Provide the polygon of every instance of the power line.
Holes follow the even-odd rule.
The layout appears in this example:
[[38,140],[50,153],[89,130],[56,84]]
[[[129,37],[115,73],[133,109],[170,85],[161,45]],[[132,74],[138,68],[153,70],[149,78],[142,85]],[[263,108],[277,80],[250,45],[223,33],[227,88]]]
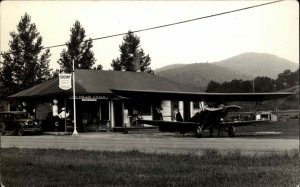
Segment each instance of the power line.
[[[151,30],[177,25],[194,21],[197,21],[203,19],[214,17],[227,14],[241,11],[267,5],[277,3],[285,0],[276,0],[278,1],[274,1],[266,3],[256,5],[238,9],[233,10],[220,13],[214,14],[207,16],[200,17],[183,21],[168,24],[152,27],[147,28],[133,31],[130,32],[132,33],[136,33]],[[87,39],[94,41],[94,40],[98,40],[121,36],[129,33],[127,32],[123,33],[122,33],[111,35],[91,39]],[[41,48],[43,49],[47,49],[59,47],[65,46],[67,44],[58,44],[60,45],[56,45],[45,47]],[[4,56],[3,55],[2,52],[0,55]],[[12,53],[8,53],[6,54],[10,54]],[[88,40],[83,40],[86,41]]]

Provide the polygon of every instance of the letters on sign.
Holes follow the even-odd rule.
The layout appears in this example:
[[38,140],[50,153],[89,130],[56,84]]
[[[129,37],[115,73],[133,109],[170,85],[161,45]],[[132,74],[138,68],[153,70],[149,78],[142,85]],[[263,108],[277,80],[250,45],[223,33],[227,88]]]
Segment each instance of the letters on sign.
[[[83,101],[92,101],[103,100],[107,100],[108,98],[107,96],[91,95],[76,95],[75,99],[81,99]],[[71,99],[73,99],[72,95],[70,98]]]
[[59,76],[59,88],[64,89],[62,90],[67,90],[71,88],[72,88],[71,81],[72,74],[60,73]]

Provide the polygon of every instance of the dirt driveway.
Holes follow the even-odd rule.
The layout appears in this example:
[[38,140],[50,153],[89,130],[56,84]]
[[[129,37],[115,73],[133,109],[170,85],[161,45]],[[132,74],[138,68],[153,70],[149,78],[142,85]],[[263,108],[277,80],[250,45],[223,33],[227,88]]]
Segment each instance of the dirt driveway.
[[184,153],[201,154],[206,149],[216,149],[224,152],[240,150],[242,154],[258,154],[267,152],[271,150],[274,151],[287,151],[295,149],[299,150],[299,139],[265,139],[261,138],[257,139],[251,138],[243,138],[239,137],[233,138],[197,138],[189,136],[185,137],[168,133],[138,134],[131,133],[127,134],[115,133],[81,133],[77,136],[67,135],[44,135],[24,136],[20,137],[16,136],[1,136],[1,148],[9,147],[30,148],[48,148],[71,149],[98,150],[121,151],[131,150],[135,149],[144,152],[169,153]]

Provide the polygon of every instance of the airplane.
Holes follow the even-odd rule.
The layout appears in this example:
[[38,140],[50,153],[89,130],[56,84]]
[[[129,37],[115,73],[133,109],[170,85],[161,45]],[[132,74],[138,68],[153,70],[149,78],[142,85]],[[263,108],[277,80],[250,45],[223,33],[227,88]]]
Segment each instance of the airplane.
[[235,105],[230,105],[226,106],[224,105],[217,108],[211,108],[207,107],[198,112],[191,118],[185,122],[183,121],[173,121],[151,120],[145,120],[141,119],[137,120],[137,124],[146,124],[155,126],[159,126],[159,130],[163,132],[179,132],[183,135],[188,132],[195,132],[196,137],[201,138],[204,130],[209,130],[211,136],[213,136],[214,129],[218,129],[218,136],[220,136],[220,131],[225,129],[228,133],[228,137],[234,137],[236,132],[235,127],[245,126],[250,125],[256,123],[264,123],[269,121],[267,120],[262,120],[256,121],[258,120],[236,121],[226,121],[225,118],[227,114],[232,111],[243,109],[239,106]]
[[[255,107],[259,106],[262,102],[262,101],[278,99],[292,95],[294,93],[286,92],[258,93],[217,93],[195,92],[174,92],[162,91],[140,90],[133,90],[121,89],[117,90],[111,90],[116,94],[122,97],[135,99],[139,98],[143,100],[149,99],[154,100],[163,99],[187,101],[201,100],[201,110],[192,117],[186,121],[182,121],[182,117],[175,121],[153,120],[145,120],[141,119],[137,120],[137,124],[146,124],[156,126],[158,126],[160,131],[165,132],[179,132],[183,134],[193,131],[198,138],[202,137],[204,130],[209,130],[211,136],[213,135],[214,129],[218,129],[218,135],[220,135],[220,131],[225,129],[228,133],[228,137],[234,137],[236,133],[236,127],[245,126],[261,123],[269,123],[269,120],[256,120],[234,121],[227,121],[226,118],[229,112],[241,110],[242,107],[235,105],[224,105],[225,102],[238,101],[256,101]],[[217,108],[208,107],[204,101],[211,101],[219,104]]]

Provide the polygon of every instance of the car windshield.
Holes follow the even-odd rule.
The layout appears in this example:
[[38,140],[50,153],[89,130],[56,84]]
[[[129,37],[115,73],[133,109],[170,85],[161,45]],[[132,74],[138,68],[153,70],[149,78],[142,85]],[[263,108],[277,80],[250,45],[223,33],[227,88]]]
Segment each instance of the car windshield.
[[24,114],[15,114],[15,119],[22,119],[27,118],[27,116],[24,112]]

